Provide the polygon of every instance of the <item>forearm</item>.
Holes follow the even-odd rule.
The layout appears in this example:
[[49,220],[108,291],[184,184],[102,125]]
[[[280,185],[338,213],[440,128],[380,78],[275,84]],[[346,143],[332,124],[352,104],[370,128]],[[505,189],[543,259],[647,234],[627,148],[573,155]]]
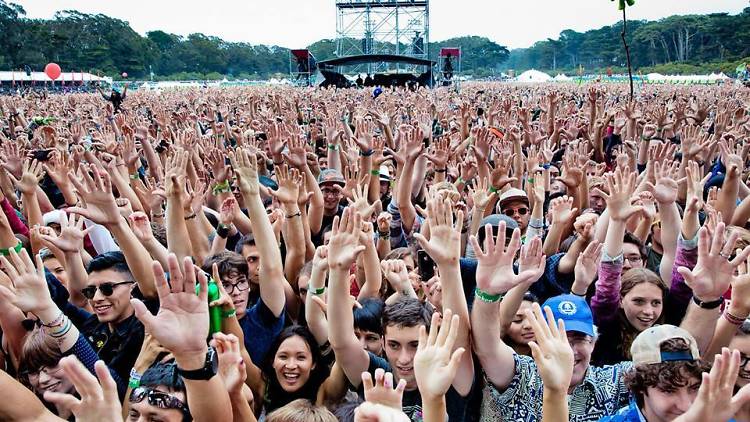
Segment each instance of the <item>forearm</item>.
[[62,421],[64,420],[54,415],[48,410],[31,390],[27,388],[11,377],[5,371],[0,371],[0,389],[2,389],[4,398],[0,403],[0,420],[12,422],[43,422]]
[[473,306],[471,317],[473,333],[482,333],[473,336],[473,347],[483,369],[490,382],[502,391],[511,383],[515,374],[515,366],[512,349],[503,342],[499,335],[500,330],[498,317],[499,303],[488,303],[481,300],[475,300]]
[[124,219],[120,218],[116,224],[107,227],[116,240],[125,258],[129,268],[134,277],[143,296],[148,299],[157,297],[151,265],[152,259],[148,252],[138,240]]
[[[327,321],[325,315],[320,307],[312,299],[315,295],[315,291],[325,288],[325,284],[326,270],[319,270],[314,267],[312,271],[309,283],[305,306],[305,318],[308,324],[310,331],[315,338],[318,345],[322,345],[328,342],[329,334]],[[326,297],[324,293],[317,296],[325,301]]]
[[731,224],[737,226],[744,227],[750,219],[750,196],[746,196],[742,201],[737,207],[733,215],[731,220]]
[[22,311],[7,301],[0,301],[0,328],[2,329],[3,339],[7,342],[11,358],[10,361],[17,367],[17,361],[20,357],[26,336],[29,333],[23,328],[22,321],[27,318]]
[[721,189],[719,190],[718,197],[715,207],[717,211],[721,213],[724,222],[728,223],[732,221],[734,212],[736,208],[736,201],[739,191],[739,177],[731,172],[733,171],[728,171]]
[[[287,250],[285,259],[284,272],[287,280],[296,280],[299,273],[305,262],[305,253],[306,247],[302,214],[300,209],[296,202],[282,204],[282,208],[285,213],[285,218],[283,223],[285,228],[282,232]],[[292,285],[293,290],[297,292],[297,285]]]
[[579,255],[588,245],[588,241],[581,236],[578,236],[568,249],[568,250],[559,261],[557,272],[563,274],[569,274],[574,272],[575,265]]
[[68,290],[70,293],[70,302],[79,307],[84,307],[86,304],[86,298],[81,294],[81,290],[88,284],[88,274],[81,255],[79,251],[74,253],[64,253],[65,268],[68,280]]
[[416,217],[416,210],[412,202],[412,183],[411,183],[414,167],[414,163],[407,159],[400,176],[400,181],[397,192],[398,209],[401,217],[401,222],[403,229],[406,233],[410,233],[413,227]]
[[26,193],[27,192],[22,193],[23,208],[26,216],[27,221],[30,227],[39,226],[43,225],[43,219],[41,209],[37,197],[36,191],[32,191],[34,192]]
[[680,217],[676,202],[664,204],[659,203],[659,213],[661,220],[661,241],[663,250],[659,271],[662,279],[668,286],[671,282],[672,269],[675,257],[680,226]]
[[167,200],[167,205],[165,213],[166,217],[166,233],[169,252],[174,253],[177,257],[180,263],[185,257],[192,256],[192,246],[190,240],[190,235],[187,228],[186,215],[182,203],[182,197],[174,195],[168,195]]
[[444,422],[448,420],[448,416],[446,406],[446,400],[444,395],[436,398],[423,398],[422,409],[422,417],[423,422]]
[[[720,313],[720,308],[712,309],[702,309],[691,301],[686,314],[680,325],[680,327],[688,331],[694,337],[697,342],[701,356],[708,356],[705,354],[713,336]],[[716,298],[699,298],[704,301],[711,301],[716,300]]]
[[[728,347],[730,342],[737,332],[739,328],[739,326],[729,321],[726,316],[720,316],[716,324],[716,327],[706,353],[703,355],[710,356],[720,354],[723,347]],[[737,304],[736,301],[732,301],[729,307],[724,312],[729,314],[742,320],[746,319],[750,311]]]
[[[563,223],[553,221],[553,222],[548,231],[543,243],[543,253],[547,256],[551,256],[558,252],[562,238],[562,235],[565,228]],[[527,243],[529,240],[527,235],[527,237]]]
[[248,402],[242,392],[242,388],[237,392],[230,392],[229,396],[232,408],[232,412],[233,422],[258,422]]
[[[202,209],[196,213],[196,217],[185,221],[185,226],[192,252],[191,255],[197,263],[202,263],[209,255],[210,246],[208,239],[213,230],[213,228],[208,221]],[[204,223],[208,223],[208,228]]]
[[514,287],[507,292],[500,304],[499,310],[500,330],[500,336],[502,337],[510,326],[523,301],[523,297],[528,289],[528,285],[522,284]]
[[370,297],[375,298],[379,297],[380,290],[382,282],[382,275],[380,265],[380,260],[377,251],[373,242],[368,240],[363,253],[362,254],[362,261],[364,273],[364,278],[365,282],[361,288],[357,299],[359,300]]

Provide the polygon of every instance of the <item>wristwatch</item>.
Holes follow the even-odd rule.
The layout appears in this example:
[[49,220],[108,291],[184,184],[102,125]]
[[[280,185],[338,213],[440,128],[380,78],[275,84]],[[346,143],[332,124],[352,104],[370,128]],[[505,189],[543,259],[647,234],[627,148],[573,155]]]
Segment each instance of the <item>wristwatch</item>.
[[203,367],[195,370],[184,370],[178,367],[178,372],[184,379],[191,380],[200,380],[202,381],[209,380],[218,373],[218,355],[213,347],[209,347],[206,355],[206,359]]

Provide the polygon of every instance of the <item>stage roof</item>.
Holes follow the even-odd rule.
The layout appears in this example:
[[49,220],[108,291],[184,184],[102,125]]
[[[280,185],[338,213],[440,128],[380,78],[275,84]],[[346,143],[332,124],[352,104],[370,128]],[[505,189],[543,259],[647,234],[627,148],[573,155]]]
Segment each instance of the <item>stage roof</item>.
[[318,62],[318,65],[327,66],[348,66],[376,62],[384,62],[431,66],[435,64],[434,61],[407,56],[391,54],[368,54],[366,55],[359,55],[343,57],[321,61]]

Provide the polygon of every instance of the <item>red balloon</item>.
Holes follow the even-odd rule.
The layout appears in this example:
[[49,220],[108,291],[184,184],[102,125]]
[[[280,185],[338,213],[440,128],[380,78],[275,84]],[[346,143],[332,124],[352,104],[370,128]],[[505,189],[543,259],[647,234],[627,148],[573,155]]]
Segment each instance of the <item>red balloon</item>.
[[127,72],[123,72],[122,75],[123,78],[127,78],[128,76]]
[[50,79],[55,80],[60,77],[61,73],[61,69],[59,65],[55,63],[49,63],[45,66],[44,70],[46,74]]

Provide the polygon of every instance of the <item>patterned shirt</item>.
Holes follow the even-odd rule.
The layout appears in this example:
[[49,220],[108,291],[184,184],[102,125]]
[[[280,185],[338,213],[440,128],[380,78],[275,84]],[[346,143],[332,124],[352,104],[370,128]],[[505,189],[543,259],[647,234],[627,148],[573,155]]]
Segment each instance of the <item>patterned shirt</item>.
[[[481,412],[481,421],[492,421],[536,422],[542,419],[543,384],[535,363],[531,357],[515,354],[514,358],[515,364],[515,376],[505,391],[501,392],[488,380],[484,389]],[[570,422],[598,421],[601,417],[614,414],[622,407],[628,405],[629,393],[623,381],[623,374],[632,367],[632,362],[622,362],[616,365],[589,368],[582,383],[568,397]]]

